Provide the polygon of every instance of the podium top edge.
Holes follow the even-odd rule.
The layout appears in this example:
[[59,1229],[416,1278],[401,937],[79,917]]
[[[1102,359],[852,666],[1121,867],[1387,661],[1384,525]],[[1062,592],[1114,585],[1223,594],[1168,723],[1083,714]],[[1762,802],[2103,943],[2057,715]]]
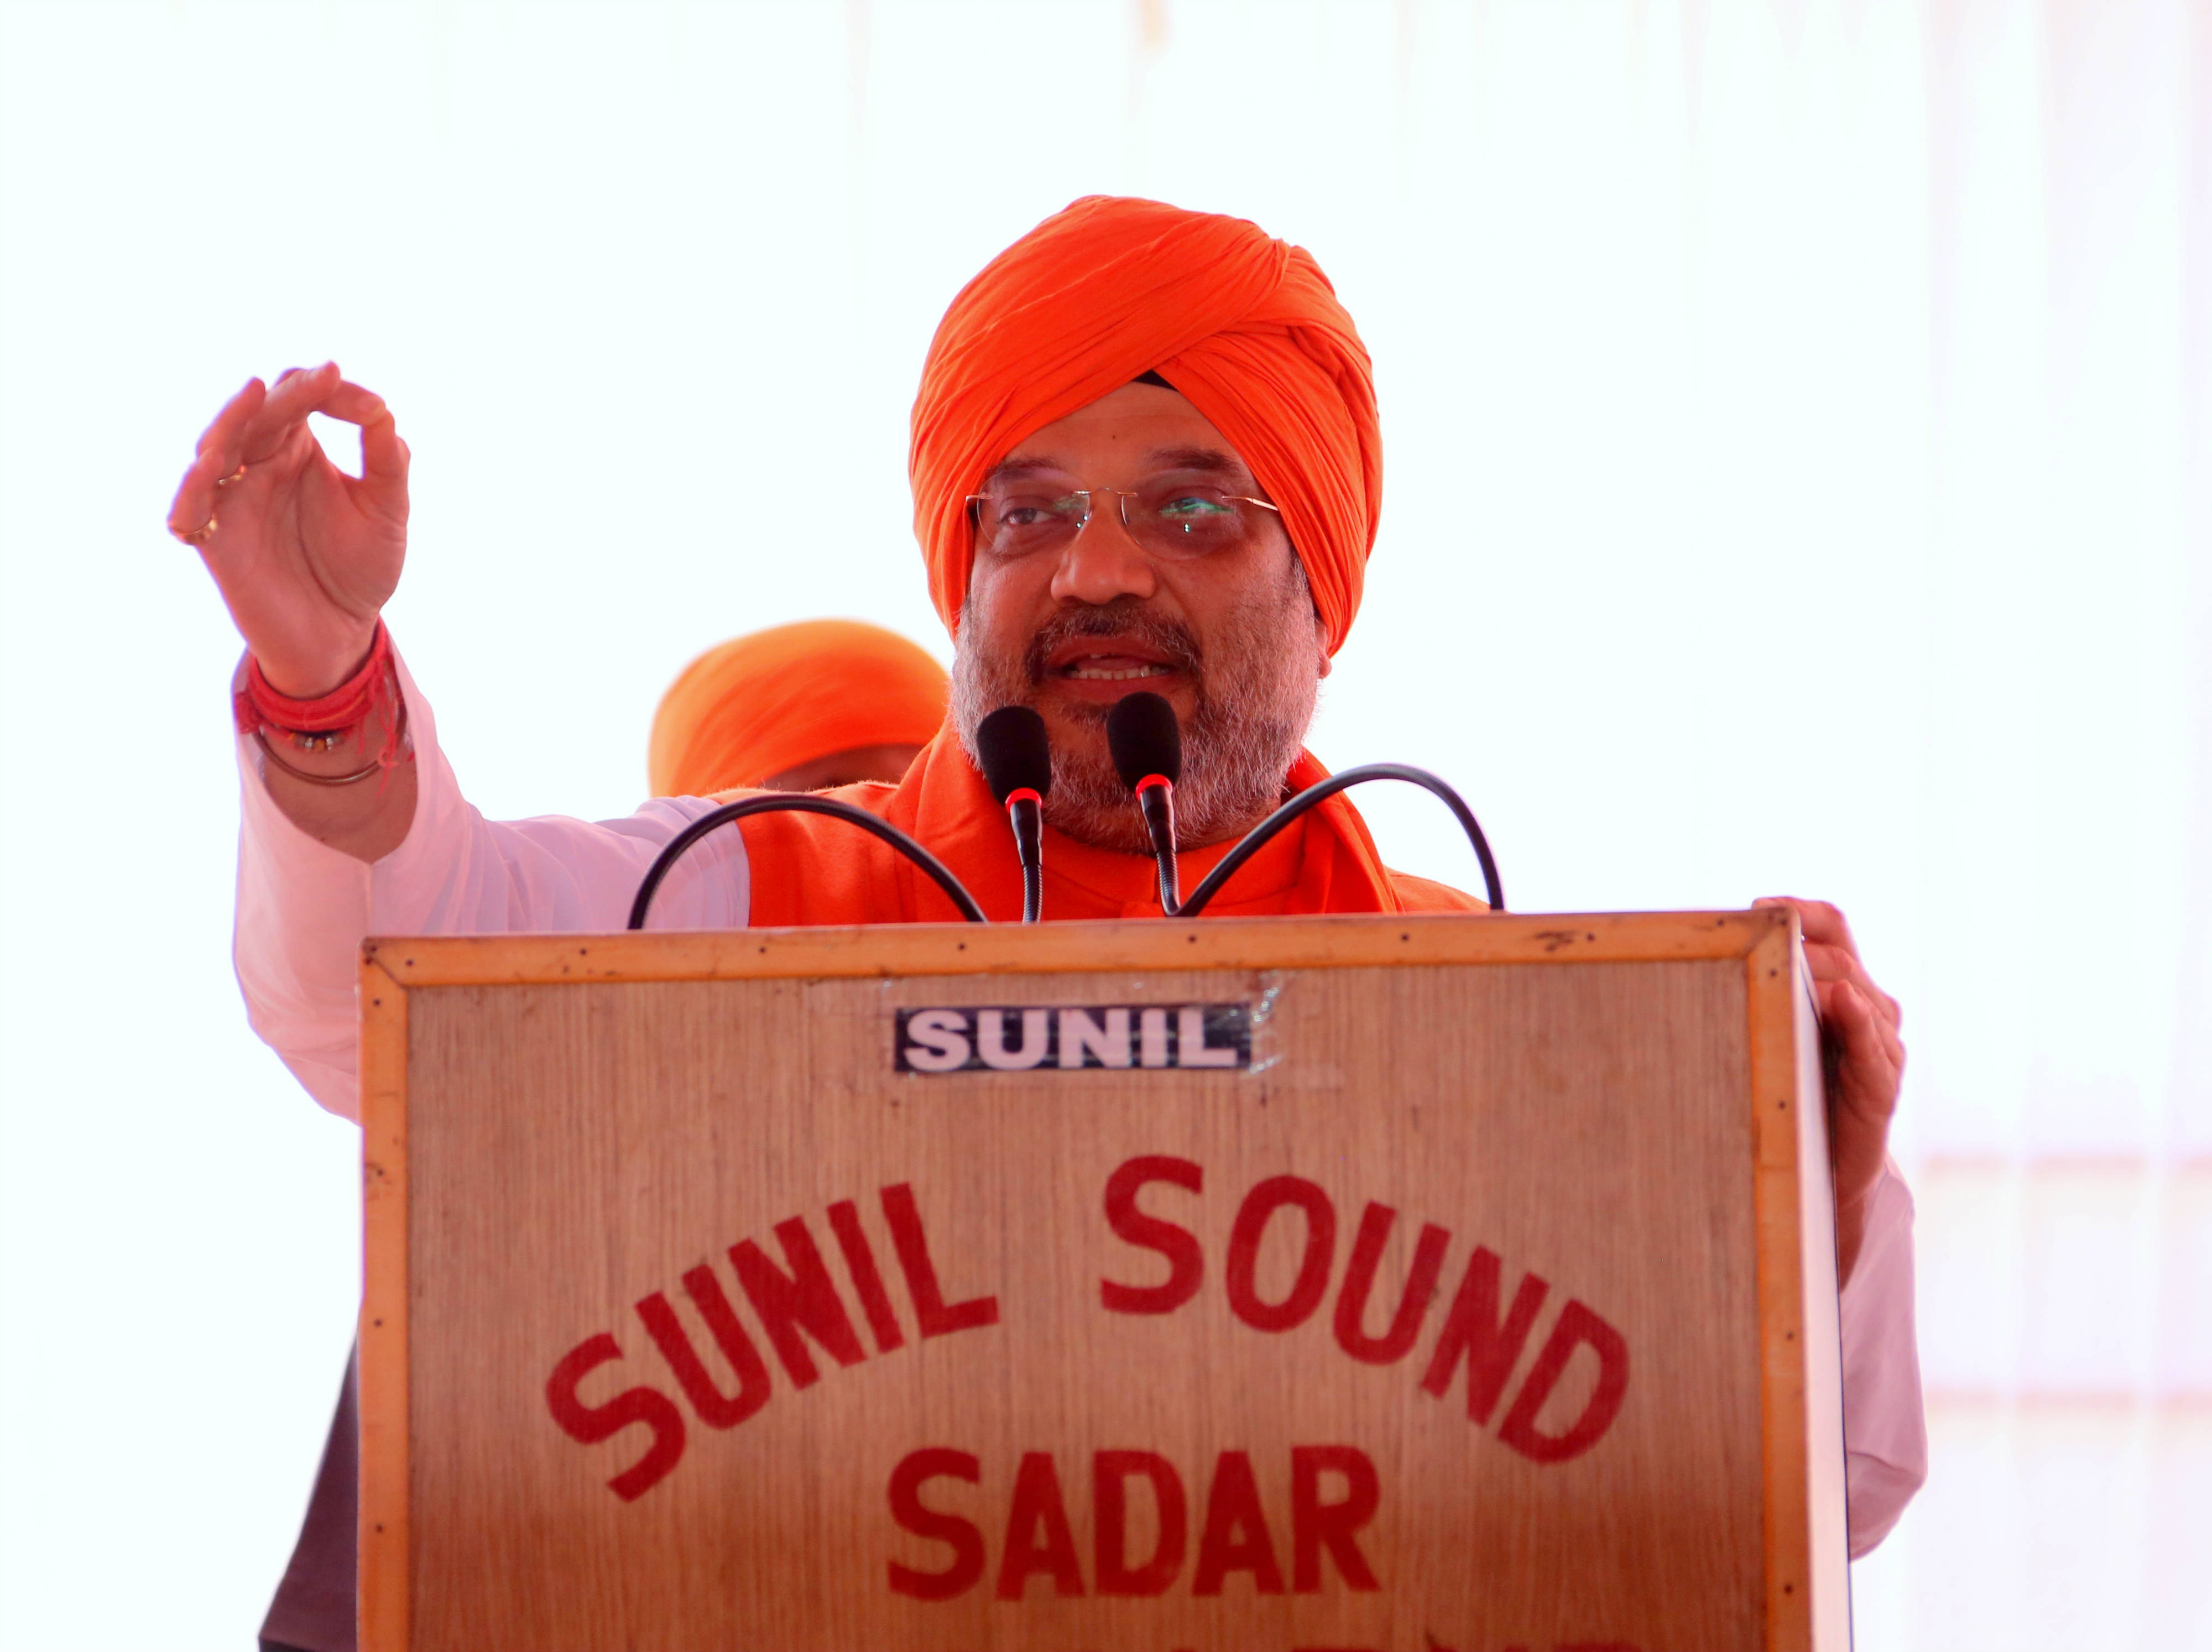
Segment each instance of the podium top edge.
[[1071,921],[1037,925],[884,925],[772,929],[366,938],[362,963],[403,988],[428,987],[1076,972],[1113,969],[1255,969],[1650,962],[1744,957],[1772,938],[1787,945],[1796,920],[1787,908],[1730,911],[1560,914],[1353,914],[1268,918]]

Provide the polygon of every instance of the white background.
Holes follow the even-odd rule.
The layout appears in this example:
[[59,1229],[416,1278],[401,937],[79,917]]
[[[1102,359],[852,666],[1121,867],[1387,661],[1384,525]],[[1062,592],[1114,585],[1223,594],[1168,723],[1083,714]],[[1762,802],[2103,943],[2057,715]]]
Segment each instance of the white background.
[[[227,961],[237,800],[224,694],[237,643],[196,558],[161,531],[167,496],[204,422],[246,376],[331,357],[390,399],[416,456],[411,560],[390,616],[472,798],[492,814],[627,812],[641,793],[649,714],[678,667],[726,634],[827,612],[885,622],[945,652],[913,549],[903,472],[906,416],[931,327],[959,283],[1029,224],[1082,192],[1133,191],[1249,216],[1316,252],[1376,355],[1390,483],[1365,604],[1313,742],[1325,762],[1410,759],[1453,777],[1483,815],[1522,909],[1726,906],[1787,890],[1844,903],[1879,977],[1906,1001],[1912,1059],[1899,1147],[1922,1203],[1922,1318],[1936,1479],[1856,1586],[1863,1648],[2212,1647],[2212,6],[2204,0],[1793,0],[697,4],[0,4],[0,710],[7,780],[0,1159],[0,1638],[20,1648],[246,1648],[290,1546],[346,1349],[358,1278],[355,1131],[319,1112],[246,1030]],[[1465,884],[1475,874],[1443,817],[1415,798],[1362,799],[1396,865]]]

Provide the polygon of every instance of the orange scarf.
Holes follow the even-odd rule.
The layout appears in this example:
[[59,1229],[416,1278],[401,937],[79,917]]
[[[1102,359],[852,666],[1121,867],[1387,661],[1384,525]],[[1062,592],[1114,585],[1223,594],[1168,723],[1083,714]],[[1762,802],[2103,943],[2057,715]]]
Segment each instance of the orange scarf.
[[[862,830],[825,817],[780,812],[741,822],[751,867],[751,925],[792,926],[959,920],[952,903],[912,863]],[[1483,910],[1482,902],[1455,890],[1386,869],[1362,818],[1344,793],[1338,793],[1279,835],[1232,878],[1206,913],[1227,916]],[[993,921],[1017,921],[1021,909],[1020,874],[1007,818],[948,727],[941,730],[896,787],[868,783],[828,793],[873,812],[918,839],[965,884]],[[1152,859],[1085,845],[1048,828],[1044,835],[1044,911],[1047,920],[1142,918],[1160,913]],[[1182,856],[1182,887],[1190,890],[1234,846],[1222,842]],[[1294,792],[1327,777],[1328,770],[1309,753],[1302,753],[1286,782]]]

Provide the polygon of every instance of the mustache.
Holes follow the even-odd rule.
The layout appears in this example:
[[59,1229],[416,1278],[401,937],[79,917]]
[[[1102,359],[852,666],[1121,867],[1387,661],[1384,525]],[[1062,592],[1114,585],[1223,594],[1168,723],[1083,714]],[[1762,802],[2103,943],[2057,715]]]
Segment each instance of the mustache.
[[[1167,665],[1200,683],[1204,655],[1189,628],[1147,607],[1139,598],[1124,596],[1101,605],[1068,603],[1049,617],[1035,632],[1024,653],[1024,676],[1031,689],[1042,685],[1049,656],[1066,643],[1093,637],[1127,637],[1160,654]],[[1077,714],[1103,722],[1109,708],[1085,706]]]

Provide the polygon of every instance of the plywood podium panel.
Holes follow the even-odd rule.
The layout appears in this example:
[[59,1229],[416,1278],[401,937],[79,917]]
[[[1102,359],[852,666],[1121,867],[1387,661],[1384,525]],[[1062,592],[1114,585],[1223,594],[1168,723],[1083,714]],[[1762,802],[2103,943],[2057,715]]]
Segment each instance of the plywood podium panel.
[[362,1325],[362,1644],[374,1652],[578,1649],[1286,1649],[1842,1648],[1848,1637],[1835,1285],[1815,1031],[1786,912],[1594,917],[1345,918],[368,942],[362,972],[368,1286]]

